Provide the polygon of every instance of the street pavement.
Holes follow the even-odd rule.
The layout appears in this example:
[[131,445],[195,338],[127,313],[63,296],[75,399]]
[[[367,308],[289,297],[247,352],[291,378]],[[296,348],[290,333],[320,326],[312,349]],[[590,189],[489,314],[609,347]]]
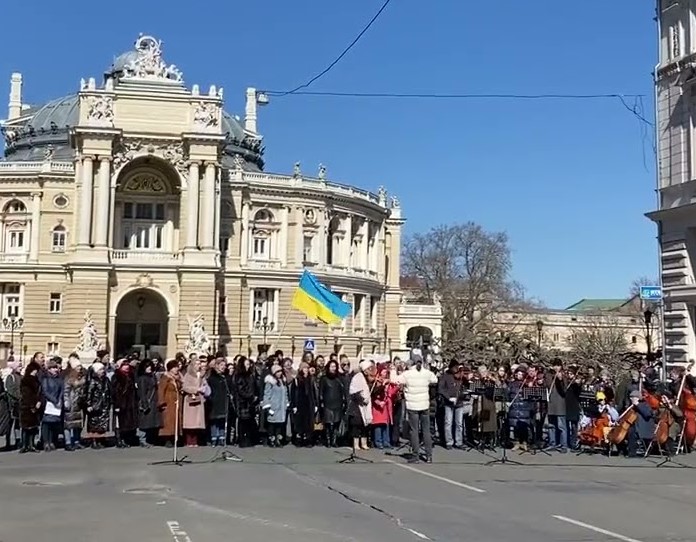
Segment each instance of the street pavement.
[[54,542],[210,542],[217,541],[390,542],[416,540],[493,542],[587,542],[591,541],[658,542],[696,541],[696,522],[692,519],[696,497],[696,455],[677,458],[690,469],[671,464],[658,468],[655,460],[559,455],[509,455],[524,465],[484,465],[490,458],[476,452],[436,450],[434,464],[408,465],[404,459],[374,450],[362,453],[374,463],[339,464],[349,450],[284,448],[280,450],[261,448],[239,450],[230,448],[244,460],[212,462],[216,448],[183,449],[193,463],[182,466],[149,464],[171,457],[170,449],[91,450],[20,455],[15,453],[0,453],[0,542],[34,542],[45,539]]

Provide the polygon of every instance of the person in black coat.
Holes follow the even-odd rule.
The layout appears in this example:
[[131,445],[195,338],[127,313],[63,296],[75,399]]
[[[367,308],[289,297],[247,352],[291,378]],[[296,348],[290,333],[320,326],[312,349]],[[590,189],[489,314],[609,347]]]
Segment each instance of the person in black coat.
[[27,367],[20,383],[20,396],[19,413],[21,433],[21,444],[20,453],[32,452],[36,452],[35,439],[38,432],[41,420],[41,413],[43,405],[41,393],[41,387],[38,375],[43,369],[37,362],[31,361]]
[[226,421],[228,414],[228,407],[230,392],[228,385],[226,371],[226,363],[224,358],[216,358],[208,377],[207,382],[211,392],[209,397],[206,400],[206,404],[210,430],[212,446],[225,446],[225,435]]
[[568,372],[568,383],[566,387],[566,419],[568,435],[568,444],[571,449],[576,449],[578,445],[577,439],[578,435],[578,427],[581,415],[580,395],[582,392],[582,384],[577,374],[577,368],[571,368]]
[[236,401],[235,409],[238,419],[238,441],[240,447],[254,446],[253,438],[256,432],[255,414],[259,395],[257,389],[256,378],[256,374],[251,362],[247,357],[240,356],[234,377],[234,394]]
[[343,418],[346,408],[346,391],[339,370],[339,366],[337,360],[332,360],[325,366],[326,374],[320,379],[319,392],[319,400],[321,407],[323,420],[325,428],[326,447],[337,447],[337,436],[338,428]]
[[302,361],[297,376],[290,387],[290,402],[293,415],[293,426],[297,436],[296,444],[298,447],[307,446],[312,446],[312,442],[311,438],[313,434],[315,415],[318,409],[318,403],[316,395],[314,383],[309,371],[309,365]]
[[138,426],[138,399],[133,370],[131,366],[127,361],[123,361],[114,374],[112,378],[112,401],[114,409],[114,413],[118,424],[116,428],[117,447],[123,448],[130,447],[130,445],[135,439]]
[[151,360],[146,359],[138,366],[137,388],[138,410],[138,424],[139,428],[142,432],[141,441],[141,446],[145,447],[156,444],[159,429],[161,426],[161,416],[158,407],[158,383],[157,378],[154,372],[154,365]]

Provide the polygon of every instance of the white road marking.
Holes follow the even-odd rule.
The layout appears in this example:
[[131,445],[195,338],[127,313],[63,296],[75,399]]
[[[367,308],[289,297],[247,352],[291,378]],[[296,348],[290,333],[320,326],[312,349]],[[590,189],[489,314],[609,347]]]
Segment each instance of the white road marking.
[[419,538],[425,540],[431,540],[431,539],[422,533],[410,528],[406,528],[406,530],[410,532]]
[[622,535],[617,533],[588,524],[574,519],[559,515],[553,515],[553,517],[561,521],[575,525],[610,537],[625,542],[642,542],[642,541]]
[[385,462],[410,471],[415,472],[428,477],[474,492],[479,493],[486,493],[486,491],[482,489],[469,485],[446,478],[417,468],[390,460],[384,460]]
[[175,521],[168,521],[166,524],[169,529],[173,539],[173,542],[192,542],[191,538],[190,538],[186,532],[182,530],[180,524]]

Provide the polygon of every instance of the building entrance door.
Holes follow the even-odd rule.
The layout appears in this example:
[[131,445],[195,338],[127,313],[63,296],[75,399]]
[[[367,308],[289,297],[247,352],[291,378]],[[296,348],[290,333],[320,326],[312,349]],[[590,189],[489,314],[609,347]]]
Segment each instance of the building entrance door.
[[146,289],[141,289],[130,293],[121,300],[117,308],[115,332],[115,347],[114,352],[117,357],[121,357],[136,351],[142,356],[151,356],[155,354],[166,357],[168,322],[168,313],[165,302],[158,293]]

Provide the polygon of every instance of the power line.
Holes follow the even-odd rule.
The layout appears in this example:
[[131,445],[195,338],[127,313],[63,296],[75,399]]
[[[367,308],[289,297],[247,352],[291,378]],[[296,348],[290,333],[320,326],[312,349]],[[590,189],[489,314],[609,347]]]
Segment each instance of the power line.
[[[359,92],[304,91],[293,91],[292,96],[338,97],[339,98],[419,99],[452,100],[458,99],[481,100],[578,100],[617,100],[632,114],[641,122],[648,126],[654,126],[653,122],[649,121],[642,113],[642,109],[637,106],[631,107],[626,101],[627,97],[636,100],[645,99],[646,94],[624,94],[614,93],[592,94],[556,94],[552,93],[540,94],[450,94],[428,93],[393,93]],[[291,94],[290,92],[267,90],[265,92],[268,96],[281,97]]]
[[297,93],[301,89],[306,88],[322,77],[341,61],[344,56],[355,46],[362,37],[376,21],[389,4],[390,4],[391,0],[386,0],[381,7],[368,23],[346,48],[341,52],[339,56],[324,69],[305,83],[289,91],[277,91],[272,94],[276,96],[284,96]]
[[[364,98],[401,98],[424,99],[527,99],[531,100],[554,99],[608,99],[645,97],[645,94],[450,94],[428,93],[384,93],[350,92],[312,91],[295,91],[292,95],[301,96],[347,97]],[[279,97],[290,94],[288,92],[265,90],[266,95]]]

